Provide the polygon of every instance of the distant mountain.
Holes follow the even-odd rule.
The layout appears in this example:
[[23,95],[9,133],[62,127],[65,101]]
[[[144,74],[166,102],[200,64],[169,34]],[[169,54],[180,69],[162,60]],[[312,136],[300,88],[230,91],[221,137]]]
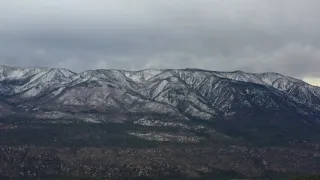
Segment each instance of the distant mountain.
[[230,118],[243,114],[264,113],[268,114],[281,113],[293,114],[300,116],[312,117],[314,123],[319,123],[320,99],[320,88],[308,84],[300,80],[290,77],[275,73],[268,73],[256,74],[239,71],[229,72],[221,72],[192,69],[170,69],[166,70],[150,69],[139,71],[107,70],[95,70],[87,71],[77,74],[71,71],[64,69],[36,68],[17,68],[2,66],[0,70],[0,95],[3,101],[3,106],[10,105],[14,113],[19,106],[22,111],[34,110],[41,111],[63,111],[73,109],[76,113],[78,109],[94,110],[103,113],[111,112],[160,114],[173,115],[186,119],[195,118],[205,120],[214,120],[218,118]]
[[246,177],[269,179],[278,179],[273,177],[291,176],[292,173],[320,174],[320,88],[306,83],[301,80],[275,73],[248,73],[240,71],[228,72],[220,72],[195,69],[150,69],[138,71],[110,70],[93,70],[77,73],[64,69],[38,68],[19,68],[0,66],[0,163],[5,165],[0,168],[0,176],[10,177],[61,176],[108,177],[112,179],[121,177],[129,179],[140,176],[179,179],[189,177],[214,179],[219,176],[223,179]]

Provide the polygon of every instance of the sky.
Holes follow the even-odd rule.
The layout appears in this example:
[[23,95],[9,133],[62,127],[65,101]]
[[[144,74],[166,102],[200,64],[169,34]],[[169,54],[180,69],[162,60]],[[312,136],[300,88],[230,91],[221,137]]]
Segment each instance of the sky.
[[240,70],[250,72],[276,72],[303,79],[312,84],[320,85],[320,0],[134,0],[12,0],[0,0],[0,64],[4,65],[24,67],[45,67],[66,68],[78,72],[93,69],[116,69],[137,70],[149,68],[197,68],[221,71],[229,71]]

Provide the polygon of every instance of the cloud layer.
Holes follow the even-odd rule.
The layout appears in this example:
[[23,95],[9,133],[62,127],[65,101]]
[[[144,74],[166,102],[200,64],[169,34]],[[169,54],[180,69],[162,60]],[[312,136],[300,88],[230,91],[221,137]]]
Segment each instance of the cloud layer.
[[320,18],[320,11],[320,1],[316,0],[190,0],[172,0],[168,1],[158,0],[139,0],[135,1],[127,0],[51,0],[2,0],[0,4],[0,64],[31,67],[36,66],[62,67],[78,71],[101,68],[133,69],[156,68],[183,68],[190,67],[224,71],[235,70],[242,70],[254,72],[274,71],[301,78],[312,77],[320,77]]

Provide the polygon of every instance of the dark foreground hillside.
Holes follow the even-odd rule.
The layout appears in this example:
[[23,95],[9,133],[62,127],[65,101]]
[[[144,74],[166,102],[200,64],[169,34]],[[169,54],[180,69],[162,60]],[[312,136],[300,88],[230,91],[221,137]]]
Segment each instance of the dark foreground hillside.
[[[171,127],[148,127],[130,123],[116,124],[111,123],[105,124],[91,124],[81,123],[77,124],[45,123],[24,123],[20,121],[11,121],[12,123],[2,123],[0,130],[0,175],[3,179],[16,178],[24,179],[28,178],[49,179],[152,179],[253,179],[311,179],[319,179],[320,167],[320,150],[314,144],[288,144],[284,146],[250,142],[234,136],[224,136],[216,132],[210,132],[202,130],[188,130]],[[137,134],[145,134],[149,136],[137,136]]]

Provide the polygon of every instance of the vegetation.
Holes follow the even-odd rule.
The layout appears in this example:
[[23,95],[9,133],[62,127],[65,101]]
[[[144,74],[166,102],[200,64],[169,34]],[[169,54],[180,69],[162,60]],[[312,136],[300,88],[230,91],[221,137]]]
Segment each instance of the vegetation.
[[[44,123],[40,121],[31,123],[16,120],[10,122],[2,121],[0,127],[0,175],[4,179],[17,178],[62,179],[174,179],[188,179],[192,180],[201,179],[243,179],[247,178],[260,179],[294,179],[318,178],[318,176],[290,174],[290,172],[300,171],[307,174],[319,172],[320,166],[319,151],[307,151],[303,149],[286,147],[265,147],[253,146],[237,136],[225,137],[217,132],[200,129],[187,129],[171,127],[150,127],[129,123],[107,123],[103,124],[81,123],[64,124],[60,123]],[[129,135],[127,132],[153,133],[169,133],[190,136],[202,137],[201,141],[195,143],[167,142],[152,141]],[[205,127],[215,127],[214,123]],[[190,120],[189,125],[195,122]]]

